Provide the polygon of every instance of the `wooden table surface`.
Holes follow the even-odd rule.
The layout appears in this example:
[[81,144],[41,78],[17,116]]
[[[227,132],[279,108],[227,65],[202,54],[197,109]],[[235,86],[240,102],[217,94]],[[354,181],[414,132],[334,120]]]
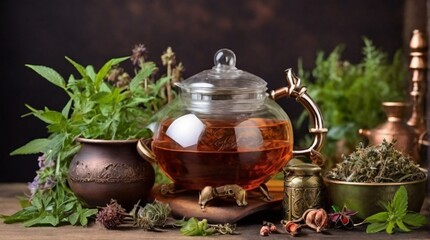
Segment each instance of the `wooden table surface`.
[[[279,220],[282,215],[277,209],[269,211],[263,212],[247,217],[237,223],[237,231],[241,234],[237,235],[219,235],[207,237],[190,237],[181,235],[178,229],[169,230],[165,232],[148,232],[135,228],[121,228],[117,230],[108,230],[99,225],[94,223],[87,227],[66,226],[56,227],[36,227],[26,228],[19,224],[8,224],[0,223],[0,240],[29,239],[36,240],[40,239],[47,240],[53,239],[58,240],[76,240],[83,239],[87,240],[120,239],[129,240],[140,239],[173,239],[177,240],[188,239],[291,239],[292,237],[286,233],[278,234],[272,234],[268,237],[263,237],[259,235],[260,224],[264,220],[272,220],[280,228]],[[397,233],[390,235],[384,233],[370,234],[365,233],[364,226],[350,231],[334,229],[330,229],[324,233],[316,233],[310,229],[303,229],[301,235],[294,237],[300,239],[346,239],[350,240],[359,239],[430,239],[430,223],[426,226],[410,233]],[[20,209],[16,196],[21,195],[26,189],[26,184],[20,183],[0,183],[0,214],[8,215],[13,213]],[[427,197],[422,209],[423,214],[430,216],[429,210],[430,206],[430,197]]]

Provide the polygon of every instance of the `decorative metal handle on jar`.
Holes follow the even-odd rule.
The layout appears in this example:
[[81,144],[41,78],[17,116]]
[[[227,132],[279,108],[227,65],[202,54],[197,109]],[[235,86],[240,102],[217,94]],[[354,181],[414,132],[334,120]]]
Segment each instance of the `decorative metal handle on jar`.
[[324,122],[322,114],[319,108],[312,99],[307,93],[307,88],[304,86],[300,86],[300,78],[298,78],[290,68],[285,70],[286,74],[287,86],[276,90],[271,90],[270,97],[275,100],[287,96],[293,98],[300,103],[305,107],[309,114],[310,120],[313,127],[309,129],[310,133],[314,134],[314,139],[310,147],[306,149],[293,150],[293,156],[305,156],[312,160],[312,162],[322,166],[323,162],[323,157],[319,152],[323,146],[326,134],[328,129],[324,127]]

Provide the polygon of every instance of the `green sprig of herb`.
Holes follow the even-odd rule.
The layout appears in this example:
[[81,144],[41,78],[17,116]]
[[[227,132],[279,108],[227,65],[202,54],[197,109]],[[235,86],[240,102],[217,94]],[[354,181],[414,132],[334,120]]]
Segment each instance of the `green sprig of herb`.
[[154,62],[144,60],[146,50],[143,45],[138,45],[131,58],[137,67],[133,78],[118,65],[131,57],[114,58],[108,61],[96,72],[93,66],[84,66],[67,57],[67,61],[77,69],[79,77],[72,75],[66,80],[52,68],[38,65],[26,65],[42,77],[65,92],[69,99],[60,111],[52,110],[46,107],[40,110],[27,105],[30,113],[23,116],[32,115],[46,123],[49,136],[45,138],[34,139],[23,146],[13,151],[10,155],[29,154],[42,154],[39,158],[39,169],[33,182],[29,185],[31,193],[21,210],[10,216],[2,216],[5,223],[24,222],[24,226],[47,225],[57,226],[62,223],[85,226],[92,217],[97,213],[97,209],[87,209],[76,197],[67,184],[67,174],[71,159],[80,148],[79,144],[74,141],[78,137],[97,139],[132,139],[149,137],[152,133],[146,127],[154,113],[164,105],[167,101],[165,86],[170,83],[172,76],[163,76],[157,79],[154,75],[158,70]]
[[218,234],[223,234],[221,235],[230,234],[238,234],[235,232],[236,226],[233,224],[226,223],[224,224],[208,224],[208,223],[207,219],[203,219],[199,221],[197,218],[193,217],[186,221],[184,222],[180,230],[181,233],[186,236],[209,236],[217,233]]
[[408,211],[408,197],[406,188],[402,185],[396,192],[392,200],[384,205],[386,211],[377,213],[373,215],[366,218],[363,222],[369,224],[366,229],[366,233],[374,233],[379,232],[385,230],[389,234],[394,234],[395,229],[399,229],[405,232],[410,232],[412,228],[418,228],[428,223],[426,217],[420,214]]

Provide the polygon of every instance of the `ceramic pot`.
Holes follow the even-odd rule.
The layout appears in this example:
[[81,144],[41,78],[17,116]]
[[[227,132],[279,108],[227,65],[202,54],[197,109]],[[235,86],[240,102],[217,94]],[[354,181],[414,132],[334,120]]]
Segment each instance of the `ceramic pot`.
[[68,173],[68,182],[72,191],[90,207],[105,206],[111,199],[115,199],[124,207],[129,209],[140,200],[145,202],[153,186],[155,177],[154,169],[150,163],[140,157],[136,149],[137,140],[99,140],[79,138],[77,140],[82,146],[71,162]]

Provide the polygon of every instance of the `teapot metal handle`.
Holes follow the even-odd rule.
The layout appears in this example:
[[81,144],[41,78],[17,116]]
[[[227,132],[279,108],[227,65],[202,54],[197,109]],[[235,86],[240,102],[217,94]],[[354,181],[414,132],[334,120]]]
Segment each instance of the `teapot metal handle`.
[[300,79],[294,73],[291,68],[285,70],[286,76],[287,86],[276,90],[271,90],[270,97],[275,100],[287,96],[293,98],[304,106],[309,113],[310,121],[313,126],[309,129],[309,133],[314,134],[314,139],[310,147],[306,149],[293,150],[293,156],[305,156],[312,160],[312,162],[322,166],[323,162],[323,156],[319,153],[322,147],[325,140],[325,136],[328,131],[328,129],[324,127],[324,122],[322,114],[319,108],[309,95],[307,93],[307,88],[303,86],[300,86]]
[[152,141],[151,137],[146,139],[139,139],[137,144],[136,148],[140,156],[151,163],[155,164],[156,162],[156,157],[150,148],[151,147],[149,147]]

